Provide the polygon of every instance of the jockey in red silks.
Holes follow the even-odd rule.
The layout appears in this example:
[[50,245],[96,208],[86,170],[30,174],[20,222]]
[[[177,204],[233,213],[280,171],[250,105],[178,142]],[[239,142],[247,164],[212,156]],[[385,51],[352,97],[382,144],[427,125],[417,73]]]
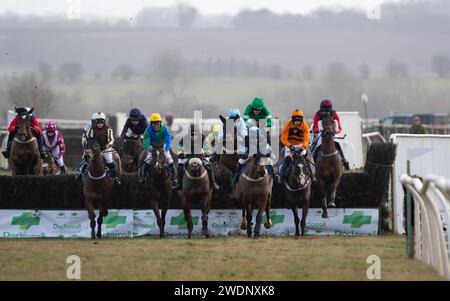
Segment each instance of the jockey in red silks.
[[[331,114],[333,118],[337,123],[337,134],[341,133],[342,129],[339,115],[333,108],[333,104],[331,100],[326,99],[321,101],[320,106],[320,110],[315,113],[314,117],[314,121],[312,130],[314,135],[318,135],[320,131],[319,128],[319,122],[326,116]],[[345,169],[349,170],[349,163],[345,157],[342,149],[339,143],[335,142],[336,147],[340,154],[342,159],[343,164]],[[317,138],[314,144],[319,144],[315,148],[313,153],[314,161],[316,161],[318,155],[321,148],[321,139]]]
[[65,145],[63,137],[61,132],[56,129],[57,127],[55,122],[50,121],[45,124],[45,129],[41,134],[45,150],[52,155],[57,165],[61,169],[61,173],[65,174],[66,170],[63,159],[63,156],[65,152]]
[[14,138],[16,133],[16,126],[18,122],[19,116],[21,114],[28,114],[30,121],[31,125],[34,129],[33,134],[35,135],[37,142],[41,158],[45,158],[46,155],[43,146],[41,136],[42,131],[39,123],[34,113],[33,114],[34,107],[32,110],[28,107],[21,108],[16,108],[16,112],[17,114],[10,124],[8,128],[9,135],[8,137],[7,146],[6,150],[2,152],[2,153],[5,158],[9,158],[12,144]]

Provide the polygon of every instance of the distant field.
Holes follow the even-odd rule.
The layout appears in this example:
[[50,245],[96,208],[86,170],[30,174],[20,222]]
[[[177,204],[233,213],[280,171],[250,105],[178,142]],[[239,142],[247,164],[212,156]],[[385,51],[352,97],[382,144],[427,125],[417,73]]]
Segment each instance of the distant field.
[[269,108],[275,116],[286,116],[295,108],[303,109],[310,118],[314,113],[321,99],[326,98],[333,99],[338,110],[346,111],[350,110],[364,113],[360,98],[362,93],[366,93],[369,97],[369,116],[380,118],[395,112],[399,113],[418,112],[447,112],[446,100],[450,100],[450,86],[446,80],[431,79],[403,80],[376,79],[365,81],[348,81],[341,83],[330,83],[319,81],[302,81],[294,79],[275,80],[266,78],[206,78],[194,79],[188,78],[176,81],[174,92],[164,83],[150,79],[145,80],[137,79],[128,81],[96,80],[87,80],[71,84],[55,82],[50,85],[56,91],[66,96],[76,95],[81,101],[74,109],[86,108],[111,112],[118,111],[126,111],[133,106],[139,106],[146,111],[155,110],[173,110],[177,115],[185,114],[197,107],[197,100],[202,110],[208,112],[225,112],[231,107],[236,107],[244,110],[246,105],[256,96],[264,97]]
[[70,255],[78,255],[81,260],[81,280],[367,280],[366,271],[369,266],[366,262],[367,257],[374,254],[381,258],[381,280],[444,280],[430,267],[416,260],[406,258],[405,237],[389,235],[372,237],[320,237],[308,236],[302,239],[266,237],[256,240],[239,237],[188,240],[170,238],[161,240],[156,238],[122,239],[106,239],[98,241],[75,239],[4,239],[0,240],[0,280],[66,280],[66,258]]

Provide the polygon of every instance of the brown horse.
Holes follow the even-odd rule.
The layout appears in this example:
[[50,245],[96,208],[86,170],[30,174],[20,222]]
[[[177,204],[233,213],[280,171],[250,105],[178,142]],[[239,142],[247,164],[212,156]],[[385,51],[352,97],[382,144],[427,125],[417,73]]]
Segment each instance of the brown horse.
[[125,138],[123,141],[123,151],[121,157],[122,168],[123,172],[130,173],[134,173],[138,171],[138,165],[139,157],[142,151],[143,147],[141,139],[137,139]]
[[316,160],[316,175],[320,190],[322,202],[322,210],[323,208],[322,218],[328,218],[327,206],[335,207],[335,202],[336,191],[340,181],[343,172],[341,158],[338,151],[335,146],[334,137],[336,133],[335,123],[331,115],[327,115],[322,121],[321,139],[322,139],[321,149]]
[[51,153],[47,152],[46,151],[46,156],[43,160],[43,165],[42,169],[43,171],[43,175],[55,175],[59,173],[58,170],[58,168],[53,157]]
[[148,196],[152,208],[157,219],[157,223],[160,230],[160,238],[164,237],[165,218],[169,206],[169,202],[172,192],[172,183],[171,176],[169,175],[163,148],[152,147],[152,159],[151,168],[148,174],[146,182],[150,189],[150,192]]
[[257,208],[258,212],[256,218],[256,222],[254,230],[254,238],[258,238],[260,235],[260,231],[263,211],[266,211],[266,223],[263,225],[268,229],[272,227],[272,222],[270,218],[270,212],[272,191],[273,179],[269,176],[265,165],[260,165],[260,156],[256,155],[252,155],[243,170],[235,189],[236,198],[242,203],[243,207],[242,211],[241,228],[243,230],[247,229],[247,234],[250,239],[252,236],[252,215],[253,209]]
[[298,207],[302,207],[301,232],[301,236],[304,236],[306,220],[310,204],[311,188],[311,182],[307,167],[308,163],[304,157],[300,155],[301,149],[294,151],[292,163],[288,171],[285,183],[285,190],[287,203],[294,215],[295,230],[296,228],[295,236],[300,236],[299,226]]
[[[100,145],[97,140],[91,139],[87,141],[87,144],[84,153],[86,159],[89,165],[87,174],[83,179],[83,194],[85,205],[89,215],[91,230],[91,238],[93,239],[102,237],[101,226],[103,221],[103,217],[107,216],[108,212],[108,202],[112,196],[113,184],[113,179],[107,175]],[[117,165],[117,176],[121,177],[120,157],[114,152],[113,157]],[[96,222],[94,208],[99,208],[99,216]],[[97,233],[95,233],[95,229],[96,223],[98,226]]]
[[203,166],[201,158],[193,157],[186,162],[186,167],[182,181],[183,181],[182,198],[182,207],[184,212],[184,216],[187,223],[188,234],[188,238],[191,238],[193,226],[191,211],[191,205],[195,200],[200,200],[202,213],[202,232],[206,239],[209,237],[208,224],[208,214],[211,206],[212,190],[207,171]]
[[18,122],[15,128],[16,133],[11,148],[11,154],[8,162],[13,176],[18,175],[35,175],[39,176],[43,174],[42,169],[42,160],[40,156],[39,150],[33,127],[30,121],[30,113],[20,113],[18,117]]

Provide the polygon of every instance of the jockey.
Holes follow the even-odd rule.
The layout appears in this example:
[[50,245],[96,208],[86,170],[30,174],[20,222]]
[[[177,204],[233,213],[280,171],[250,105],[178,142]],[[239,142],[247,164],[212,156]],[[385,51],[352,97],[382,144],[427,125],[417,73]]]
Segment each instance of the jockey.
[[[269,161],[267,165],[267,169],[270,176],[274,176],[274,168],[270,160],[271,155],[272,157],[272,149],[269,143],[267,142],[265,133],[259,128],[250,123],[249,134],[245,140],[245,155],[241,156],[238,162],[238,167],[236,171],[233,176],[235,185],[238,181],[241,173],[249,157],[249,154],[259,154],[263,157],[267,157]],[[261,145],[263,145],[263,149],[260,149]]]
[[16,126],[18,122],[19,115],[24,113],[29,114],[30,121],[35,131],[32,131],[36,138],[38,146],[39,151],[41,158],[45,158],[46,154],[42,144],[41,133],[42,131],[39,123],[36,117],[33,112],[35,108],[31,109],[28,107],[24,107],[22,108],[16,108],[16,112],[17,114],[13,120],[10,124],[8,128],[9,135],[8,136],[7,146],[6,150],[2,152],[2,153],[5,158],[9,158],[12,144],[14,138],[16,133]]
[[56,129],[57,127],[55,122],[50,121],[45,124],[45,129],[41,134],[44,146],[47,151],[51,153],[57,165],[61,169],[61,173],[65,174],[66,170],[63,159],[63,156],[65,152],[65,145],[63,137],[61,132]]
[[144,133],[149,125],[147,119],[141,112],[138,108],[134,108],[129,112],[129,117],[126,122],[120,136],[123,139],[129,138],[133,138],[137,139],[141,137]]
[[152,151],[153,147],[164,147],[165,160],[166,160],[173,183],[174,187],[178,184],[174,168],[174,162],[170,152],[172,145],[172,141],[170,133],[168,129],[162,122],[161,116],[157,113],[153,113],[150,117],[150,124],[145,131],[143,141],[144,139],[144,149],[147,150],[147,155],[146,157],[142,175],[139,180],[139,183],[145,183],[147,176],[148,172],[151,167],[152,155]]
[[[178,169],[180,180],[178,185],[176,188],[177,190],[182,189],[183,176],[185,169],[185,165],[187,161],[189,156],[195,155],[195,145],[201,142],[201,147],[202,147],[200,151],[203,156],[205,153],[203,147],[205,139],[204,135],[199,136],[201,132],[199,127],[194,124],[190,124],[190,131],[187,135],[183,137],[179,144],[178,157]],[[202,160],[203,165],[207,171],[209,178],[209,180],[215,190],[220,189],[216,182],[214,176],[208,157],[203,157]],[[190,150],[184,150],[184,140],[190,140],[191,144]]]
[[[103,112],[99,112],[92,115],[93,125],[88,130],[86,134],[83,138],[82,143],[84,147],[89,139],[93,139],[97,140],[100,145],[102,151],[102,155],[107,167],[108,167],[111,176],[116,184],[120,184],[120,180],[117,176],[117,166],[113,159],[113,151],[112,146],[114,142],[114,136],[112,128],[106,124],[106,117]],[[82,171],[83,176],[87,168],[87,165],[85,161]]]
[[[337,132],[338,134],[342,132],[342,129],[339,114],[333,109],[333,105],[331,100],[325,99],[320,104],[320,109],[314,116],[313,130],[313,134],[317,137],[319,133],[319,121],[323,119],[326,115],[331,115],[337,124]],[[339,143],[335,142],[336,147],[340,154],[343,162],[343,164],[346,170],[349,170],[349,163],[346,159],[344,155],[343,151]],[[313,143],[314,147],[317,143],[318,145],[314,149],[314,153],[313,155],[315,162],[321,148],[321,139],[315,137],[315,141]]]
[[[280,174],[281,182],[283,182],[287,176],[286,173],[288,167],[292,161],[291,152],[297,149],[301,149],[303,153],[301,153],[304,158],[307,158],[308,154],[308,148],[310,140],[310,131],[309,127],[307,123],[304,119],[304,115],[302,111],[297,109],[292,112],[291,119],[284,125],[281,136],[281,141],[284,146],[284,161],[280,169]],[[315,183],[315,178],[312,169],[310,160],[307,160],[308,162],[307,168],[311,177],[311,181]]]
[[[248,121],[252,119],[256,121],[256,126],[262,128],[262,125],[258,124],[260,120],[266,119],[266,123],[267,131],[271,128],[272,124],[272,117],[270,112],[267,108],[264,103],[264,99],[262,98],[255,97],[252,103],[247,106],[243,114],[243,117],[249,128],[250,128]],[[266,135],[268,144],[271,145],[271,139],[268,131]]]

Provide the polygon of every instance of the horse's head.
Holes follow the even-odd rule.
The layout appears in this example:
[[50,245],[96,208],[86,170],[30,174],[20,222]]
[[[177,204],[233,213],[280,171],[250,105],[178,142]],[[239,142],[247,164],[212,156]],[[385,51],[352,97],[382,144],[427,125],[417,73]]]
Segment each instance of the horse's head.
[[89,161],[98,158],[101,154],[101,150],[100,145],[98,141],[94,139],[89,139],[86,144],[84,152],[84,155],[87,161]]
[[203,164],[201,159],[196,157],[192,158],[188,161],[188,166],[187,166],[189,173],[190,174],[195,177],[201,176],[204,170]]
[[123,164],[127,166],[130,165],[134,164],[135,161],[140,149],[141,145],[141,144],[140,140],[132,139],[124,139],[123,143],[123,147],[122,160]]
[[327,114],[322,120],[322,137],[326,138],[327,139],[332,139],[336,133],[335,124],[333,117],[332,118],[331,114]]
[[32,126],[31,125],[30,116],[31,116],[29,112],[25,111],[19,111],[18,116],[18,121],[15,127],[16,133],[16,137],[18,137],[21,141],[25,141],[31,138],[32,135],[31,130]]
[[152,151],[152,164],[153,168],[158,174],[162,174],[165,169],[165,157],[164,148],[162,147],[153,146]]
[[265,165],[261,164],[261,155],[257,154],[253,154],[255,155],[252,155],[249,165],[250,165],[250,172],[249,176],[257,178],[258,177],[264,176],[266,172],[266,168]]
[[297,183],[301,186],[305,186],[307,183],[309,179],[308,171],[307,169],[307,165],[308,163],[304,157],[300,155],[300,149],[299,151],[295,151],[294,156],[293,163],[292,172]]

